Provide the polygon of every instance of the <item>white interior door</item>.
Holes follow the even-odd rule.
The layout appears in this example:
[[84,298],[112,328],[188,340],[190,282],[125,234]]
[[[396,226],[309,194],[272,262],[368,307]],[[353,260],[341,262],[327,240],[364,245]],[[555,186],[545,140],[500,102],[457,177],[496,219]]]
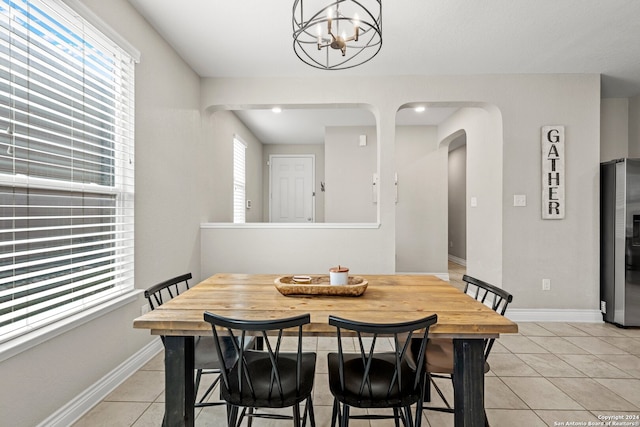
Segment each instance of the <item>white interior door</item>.
[[272,155],[270,159],[270,222],[314,222],[314,156],[280,156]]

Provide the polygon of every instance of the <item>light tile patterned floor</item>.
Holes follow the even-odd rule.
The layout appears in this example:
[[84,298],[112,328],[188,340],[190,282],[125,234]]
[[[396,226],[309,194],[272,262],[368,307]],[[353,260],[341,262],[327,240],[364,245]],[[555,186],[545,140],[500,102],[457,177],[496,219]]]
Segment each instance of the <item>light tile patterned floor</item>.
[[[626,416],[631,423],[640,426],[640,328],[621,329],[607,324],[539,323],[520,323],[518,335],[503,335],[496,343],[489,359],[491,370],[485,379],[485,404],[491,427],[582,425],[600,421],[599,417]],[[164,396],[163,357],[161,353],[131,377],[76,423],[74,427],[118,426],[129,427],[160,426],[162,421]],[[326,355],[335,344],[332,338],[305,338],[304,347],[318,352],[317,372],[314,391],[314,405],[318,427],[330,426],[332,400],[326,378]],[[224,407],[217,406],[197,410],[196,426],[225,426]],[[425,411],[423,426],[438,427],[454,426],[452,415],[434,411]],[[450,263],[451,283],[461,288],[464,268]],[[393,421],[353,421],[349,424],[354,427],[376,427],[393,426]],[[256,420],[254,426],[290,426],[288,421]],[[450,382],[443,379],[440,383],[447,398],[453,400]],[[434,392],[434,406],[439,403]]]

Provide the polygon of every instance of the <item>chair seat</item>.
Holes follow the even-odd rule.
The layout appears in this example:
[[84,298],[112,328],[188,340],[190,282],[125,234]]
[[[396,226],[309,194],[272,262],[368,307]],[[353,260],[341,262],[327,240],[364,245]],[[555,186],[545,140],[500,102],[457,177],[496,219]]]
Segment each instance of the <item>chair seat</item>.
[[239,392],[238,379],[238,365],[234,366],[229,373],[230,388],[235,391],[231,393],[224,383],[221,383],[221,394],[224,400],[233,405],[247,407],[260,407],[279,408],[288,407],[303,401],[311,394],[316,361],[316,354],[312,352],[301,353],[302,359],[300,375],[301,379],[300,387],[296,391],[296,366],[298,353],[279,353],[277,363],[281,372],[287,372],[293,375],[280,375],[282,392],[278,391],[278,384],[273,382],[272,371],[272,365],[268,353],[252,351],[246,351],[245,355],[247,363],[246,370],[253,383],[253,390],[249,387],[245,376],[243,380],[242,393]]
[[341,385],[339,371],[339,353],[328,353],[329,383],[332,394],[340,401],[350,406],[365,408],[379,408],[402,407],[411,405],[419,400],[421,396],[421,392],[419,388],[414,389],[416,372],[404,361],[402,362],[401,377],[402,383],[400,387],[396,384],[390,391],[389,387],[396,371],[395,358],[395,353],[378,353],[372,361],[370,371],[370,387],[366,387],[364,393],[360,391],[364,370],[361,354],[344,354],[344,371],[345,379],[344,390]]
[[[454,348],[452,339],[442,338],[430,338],[427,344],[426,357],[426,370],[430,373],[453,374],[454,370],[453,361],[454,363]],[[484,373],[488,372],[490,368],[489,364],[485,360],[484,369]]]

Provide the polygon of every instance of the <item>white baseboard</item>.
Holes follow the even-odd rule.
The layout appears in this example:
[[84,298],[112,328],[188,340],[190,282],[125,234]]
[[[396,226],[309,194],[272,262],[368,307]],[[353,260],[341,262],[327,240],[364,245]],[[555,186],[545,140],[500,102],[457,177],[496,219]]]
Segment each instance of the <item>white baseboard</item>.
[[466,260],[450,254],[448,254],[448,260],[455,263],[460,265],[465,266],[467,265]]
[[69,402],[38,425],[38,427],[65,427],[71,425],[95,406],[123,382],[141,368],[154,357],[164,348],[162,342],[159,338],[151,342],[112,371]]
[[423,275],[434,276],[444,281],[450,282],[449,281],[449,273],[437,273],[417,272],[397,272],[394,274],[401,275]]
[[565,322],[588,323],[603,323],[602,313],[598,310],[561,309],[513,309],[509,308],[504,316],[515,322]]

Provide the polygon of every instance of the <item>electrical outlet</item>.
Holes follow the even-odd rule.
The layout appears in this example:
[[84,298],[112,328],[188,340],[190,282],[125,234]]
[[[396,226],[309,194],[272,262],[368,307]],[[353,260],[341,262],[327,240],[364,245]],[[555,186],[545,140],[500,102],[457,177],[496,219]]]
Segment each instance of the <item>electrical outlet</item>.
[[542,279],[542,290],[545,291],[549,291],[550,289],[550,279]]
[[141,315],[143,315],[149,312],[150,310],[149,304],[143,304],[145,305],[141,306],[140,313],[141,311]]
[[606,314],[606,301],[601,301],[601,312],[604,314]]

